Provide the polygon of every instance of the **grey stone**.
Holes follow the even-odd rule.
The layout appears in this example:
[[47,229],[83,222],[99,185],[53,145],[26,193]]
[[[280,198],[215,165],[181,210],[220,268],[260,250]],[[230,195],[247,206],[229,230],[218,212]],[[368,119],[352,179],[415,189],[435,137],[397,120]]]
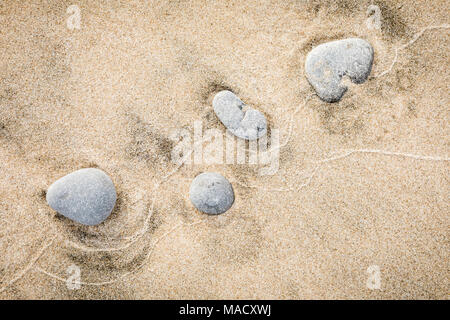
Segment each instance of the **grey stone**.
[[247,106],[233,93],[227,90],[223,90],[216,94],[213,100],[213,107],[216,114],[220,120],[230,132],[240,138],[248,140],[255,140],[265,135],[267,131],[267,125],[265,116],[260,112]]
[[348,76],[353,83],[360,84],[366,81],[371,71],[373,62],[374,52],[372,46],[366,40],[355,38],[348,39],[334,41],[322,44],[311,50],[307,56],[305,65],[306,75],[308,80],[322,100],[329,102],[335,102],[340,100],[348,88],[340,82],[343,76]]
[[97,225],[104,221],[111,213],[115,205],[117,197],[115,188],[113,183],[109,176],[101,170],[93,168],[88,168],[76,171],[61,178],[52,184],[47,191],[46,199],[50,207],[62,215],[68,218],[84,225]]
[[202,212],[215,215],[223,213],[230,209],[234,202],[234,192],[232,186],[227,179],[220,174],[211,172],[203,173],[197,176],[192,182],[190,188],[190,200],[196,208]]

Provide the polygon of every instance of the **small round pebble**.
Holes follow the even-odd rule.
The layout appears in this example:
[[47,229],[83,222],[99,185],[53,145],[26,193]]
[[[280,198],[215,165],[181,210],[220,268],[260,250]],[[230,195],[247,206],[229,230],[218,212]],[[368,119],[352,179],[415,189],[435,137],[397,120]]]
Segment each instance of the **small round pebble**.
[[109,176],[101,170],[93,168],[88,168],[76,171],[61,178],[52,184],[47,191],[46,199],[49,206],[60,214],[68,218],[81,224],[90,226],[99,224],[108,218],[114,208],[117,197],[115,188],[113,183]]
[[341,80],[343,76],[348,76],[353,83],[360,84],[366,81],[371,71],[374,55],[374,51],[370,43],[362,39],[356,38],[350,38],[348,39],[334,41],[322,44],[314,48],[307,56],[305,65],[306,75],[308,80],[313,87],[320,98],[327,102],[336,102],[340,100],[345,93],[347,89],[346,85],[341,85]]
[[209,172],[207,173],[203,173],[197,176],[192,182],[190,188],[190,199],[194,206],[200,211],[204,213],[215,215],[223,213],[230,209],[234,202],[234,192],[232,186],[228,180],[219,173]]
[[[232,92],[227,90],[223,90],[216,94],[213,100],[213,107],[216,114],[220,120],[230,132],[240,138],[248,140],[255,140],[265,135],[267,131],[267,124],[265,116],[260,112],[254,109],[248,107]],[[247,107],[246,109],[244,112],[244,107]]]

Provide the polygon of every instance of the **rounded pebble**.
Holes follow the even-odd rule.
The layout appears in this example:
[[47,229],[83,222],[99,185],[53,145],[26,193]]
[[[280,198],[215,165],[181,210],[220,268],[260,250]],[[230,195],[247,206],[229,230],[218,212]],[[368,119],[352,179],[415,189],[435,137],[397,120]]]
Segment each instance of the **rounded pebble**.
[[348,76],[353,83],[360,84],[366,81],[371,71],[374,55],[374,51],[370,43],[362,39],[356,38],[347,39],[334,41],[322,44],[314,48],[307,56],[305,65],[306,75],[308,80],[313,87],[320,98],[327,102],[336,102],[340,100],[348,88],[340,83],[343,76]]
[[49,188],[46,196],[47,202],[50,207],[62,215],[72,220],[85,225],[97,225],[104,221],[111,213],[115,205],[117,197],[115,188],[113,183],[109,176],[101,170],[93,168],[89,168],[76,171],[65,176],[53,183]]
[[[267,131],[267,125],[265,116],[260,112],[254,109],[247,107],[232,91],[224,90],[216,94],[213,100],[213,107],[216,114],[220,120],[230,132],[240,138],[248,140],[255,140],[265,135]],[[244,106],[247,109],[244,111]]]
[[216,215],[223,213],[230,209],[234,202],[234,192],[232,186],[228,180],[219,173],[207,172],[209,173],[203,173],[197,176],[192,182],[190,188],[190,200],[197,209],[204,213]]

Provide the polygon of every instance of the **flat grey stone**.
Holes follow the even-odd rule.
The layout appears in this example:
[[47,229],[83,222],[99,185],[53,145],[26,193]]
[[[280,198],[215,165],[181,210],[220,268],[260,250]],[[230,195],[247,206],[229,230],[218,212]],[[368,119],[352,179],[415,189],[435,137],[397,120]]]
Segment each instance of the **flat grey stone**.
[[192,182],[190,188],[190,200],[196,208],[202,212],[215,215],[223,213],[230,209],[234,202],[234,192],[232,186],[227,179],[220,174],[211,172],[203,173],[197,176]]
[[220,120],[230,132],[240,138],[248,140],[255,140],[265,135],[267,131],[267,125],[265,116],[260,112],[254,109],[248,107],[233,93],[227,90],[223,90],[216,94],[213,100],[213,107],[216,114]]
[[101,170],[93,168],[89,168],[76,171],[65,176],[53,183],[49,188],[46,196],[47,202],[50,207],[62,215],[72,220],[85,225],[97,225],[104,221],[111,213],[115,205],[117,197],[115,188],[113,183],[109,176]]
[[370,43],[362,39],[356,38],[350,38],[348,39],[334,41],[322,44],[311,50],[307,56],[305,65],[306,75],[308,80],[322,100],[329,102],[335,102],[340,100],[348,88],[340,83],[343,76],[348,76],[353,83],[360,84],[366,81],[371,71],[374,55],[374,51]]

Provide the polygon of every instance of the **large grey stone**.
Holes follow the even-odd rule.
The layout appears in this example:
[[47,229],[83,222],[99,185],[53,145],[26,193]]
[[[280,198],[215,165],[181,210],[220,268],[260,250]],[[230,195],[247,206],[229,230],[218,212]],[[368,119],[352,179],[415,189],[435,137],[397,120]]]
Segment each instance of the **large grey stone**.
[[311,50],[307,56],[305,65],[306,75],[308,80],[322,100],[329,102],[335,102],[340,100],[348,88],[340,82],[343,76],[348,76],[353,83],[360,84],[366,81],[371,71],[373,62],[374,52],[372,46],[367,41],[357,38],[350,38],[348,39],[334,41],[322,44]]
[[88,225],[97,225],[104,221],[111,213],[115,205],[117,196],[114,184],[107,174],[98,169],[92,168],[87,168],[76,171],[65,176],[55,182],[49,187],[46,197],[49,206],[62,215],[81,224]]
[[223,213],[230,209],[234,202],[234,192],[232,186],[227,179],[220,174],[211,172],[203,173],[197,176],[192,182],[190,188],[190,200],[197,209],[205,213],[214,215]]
[[216,114],[228,130],[235,135],[240,138],[248,140],[255,140],[265,135],[267,131],[267,125],[265,117],[262,113],[254,109],[248,107],[233,93],[227,90],[223,90],[216,94],[213,100],[213,107]]

